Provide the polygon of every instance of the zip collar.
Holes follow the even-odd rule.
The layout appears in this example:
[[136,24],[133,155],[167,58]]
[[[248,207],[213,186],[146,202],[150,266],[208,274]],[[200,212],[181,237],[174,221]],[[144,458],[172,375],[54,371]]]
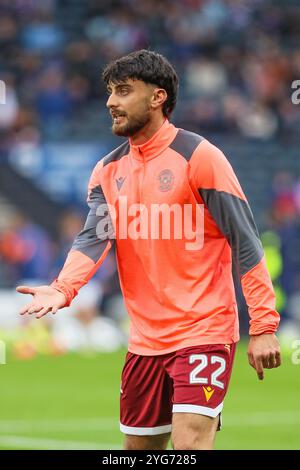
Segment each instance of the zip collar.
[[139,145],[134,145],[129,138],[130,148],[130,152],[134,158],[144,161],[153,159],[162,153],[171,143],[174,139],[178,131],[178,129],[166,119],[162,125],[158,130],[148,141],[143,144]]

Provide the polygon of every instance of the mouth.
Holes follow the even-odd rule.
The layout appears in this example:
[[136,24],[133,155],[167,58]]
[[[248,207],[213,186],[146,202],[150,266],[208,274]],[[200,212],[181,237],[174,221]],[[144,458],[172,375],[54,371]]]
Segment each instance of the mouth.
[[125,114],[121,114],[113,112],[112,111],[111,116],[113,120],[113,124],[117,124],[118,125],[122,123],[122,122],[125,118],[126,117]]

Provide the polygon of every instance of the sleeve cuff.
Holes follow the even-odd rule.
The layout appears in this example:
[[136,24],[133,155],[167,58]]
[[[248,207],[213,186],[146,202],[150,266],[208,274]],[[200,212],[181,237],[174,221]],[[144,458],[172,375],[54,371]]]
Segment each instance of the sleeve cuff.
[[68,287],[64,282],[60,281],[57,279],[56,279],[51,283],[51,287],[52,287],[63,294],[66,298],[66,302],[64,306],[64,307],[68,307],[71,303],[74,298],[77,294],[77,292],[75,289],[71,288]]
[[279,319],[277,323],[271,326],[270,325],[256,324],[255,323],[250,326],[249,333],[250,336],[256,336],[264,334],[273,334],[277,332],[279,321]]

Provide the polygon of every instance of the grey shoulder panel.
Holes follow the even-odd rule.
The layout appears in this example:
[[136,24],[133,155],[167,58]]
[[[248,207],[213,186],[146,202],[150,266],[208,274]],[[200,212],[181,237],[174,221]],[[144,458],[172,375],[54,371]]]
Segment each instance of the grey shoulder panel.
[[119,160],[125,155],[129,153],[130,145],[128,141],[126,141],[103,158],[103,166],[104,166],[112,162]]
[[114,236],[114,230],[107,204],[104,194],[100,185],[94,188],[93,188],[89,196],[88,204],[90,208],[84,227],[75,239],[71,250],[76,250],[81,252],[90,258],[96,263],[102,255],[109,241],[113,242]]
[[198,146],[204,139],[203,137],[195,133],[191,132],[181,129],[179,129],[175,138],[168,148],[170,148],[178,153],[184,157],[188,162],[192,155]]
[[263,250],[256,225],[249,204],[245,201],[231,194],[213,189],[198,189],[199,193],[217,225],[231,246],[234,263],[238,265],[239,274],[242,275],[246,273],[259,263],[263,256]]

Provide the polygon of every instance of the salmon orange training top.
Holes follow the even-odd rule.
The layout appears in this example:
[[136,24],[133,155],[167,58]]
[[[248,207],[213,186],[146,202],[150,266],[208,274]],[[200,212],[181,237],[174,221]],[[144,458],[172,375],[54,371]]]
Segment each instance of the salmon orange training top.
[[134,145],[128,140],[98,162],[91,176],[88,191],[88,202],[90,210],[84,227],[75,240],[62,270],[52,286],[66,295],[67,306],[86,282],[93,276],[114,242],[122,292],[130,319],[129,351],[143,355],[160,355],[190,346],[206,344],[231,343],[239,340],[238,315],[232,273],[232,263],[238,270],[243,291],[249,310],[251,335],[276,332],[280,317],[275,308],[275,296],[265,262],[263,250],[248,202],[232,168],[222,152],[203,137],[175,127],[167,119],[149,141],[141,145]]

